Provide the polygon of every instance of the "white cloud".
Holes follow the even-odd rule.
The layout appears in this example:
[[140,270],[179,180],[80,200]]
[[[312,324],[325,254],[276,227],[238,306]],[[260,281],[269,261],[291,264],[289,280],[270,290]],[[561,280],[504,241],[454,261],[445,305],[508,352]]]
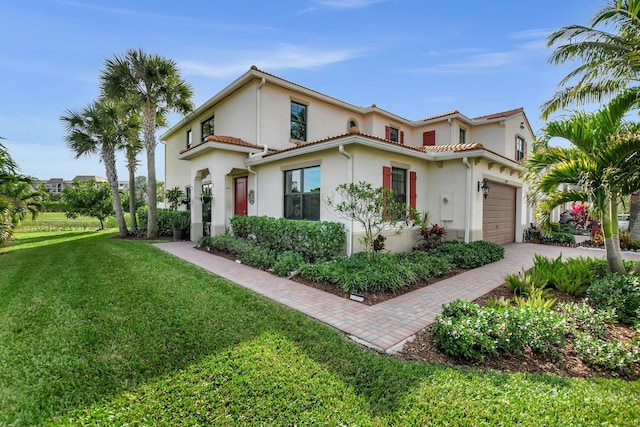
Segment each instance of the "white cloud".
[[431,74],[468,74],[489,71],[498,68],[502,68],[515,65],[519,59],[519,55],[512,52],[498,52],[476,55],[472,55],[464,58],[457,62],[453,62],[440,64],[431,67],[427,67],[411,70],[416,73]]
[[319,49],[302,46],[286,45],[281,45],[272,50],[256,51],[251,50],[228,52],[212,55],[225,58],[224,62],[182,60],[178,61],[179,67],[185,75],[198,75],[213,78],[224,78],[233,77],[245,72],[253,65],[265,70],[300,69],[306,69],[349,60],[363,55],[365,50],[335,49]]

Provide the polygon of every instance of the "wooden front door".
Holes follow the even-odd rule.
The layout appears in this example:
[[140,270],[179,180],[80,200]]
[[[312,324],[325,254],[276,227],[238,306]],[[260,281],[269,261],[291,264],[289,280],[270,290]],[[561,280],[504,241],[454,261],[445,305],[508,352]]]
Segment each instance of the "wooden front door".
[[247,216],[247,198],[248,188],[247,190],[248,182],[248,176],[240,177],[234,179],[234,215]]

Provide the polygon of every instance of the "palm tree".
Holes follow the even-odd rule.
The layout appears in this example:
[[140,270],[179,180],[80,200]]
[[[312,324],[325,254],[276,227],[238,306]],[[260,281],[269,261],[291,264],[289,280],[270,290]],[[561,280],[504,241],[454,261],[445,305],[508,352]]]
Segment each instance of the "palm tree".
[[186,114],[193,110],[192,95],[192,88],[181,78],[175,62],[158,55],[149,55],[142,50],[129,49],[124,56],[116,56],[105,61],[105,68],[101,76],[103,93],[110,98],[120,100],[130,105],[135,109],[141,112],[143,120],[144,143],[147,157],[149,202],[147,238],[156,238],[158,234],[155,158],[155,150],[157,143],[155,136],[156,129],[158,125],[157,117],[163,118],[170,111]]
[[[530,197],[543,214],[547,214],[555,207],[565,203],[577,201],[588,202],[602,218],[603,232],[609,268],[612,272],[626,273],[621,256],[617,215],[619,197],[631,194],[638,186],[638,171],[640,167],[640,134],[623,122],[625,114],[636,105],[636,93],[632,90],[627,90],[615,98],[605,107],[594,113],[576,112],[565,118],[547,123],[543,131],[543,139],[535,144],[534,149],[525,166],[526,178],[530,183]],[[548,144],[549,138],[561,137],[571,142],[571,148],[551,148]]]
[[[10,239],[13,233],[14,219],[22,219],[26,214],[31,213],[33,217],[42,210],[41,195],[39,191],[34,190],[33,184],[36,179],[19,174],[19,166],[14,160],[5,146],[0,143],[0,245]],[[1,136],[0,139],[6,139]]]
[[129,208],[132,232],[136,232],[138,228],[136,213],[136,203],[135,180],[135,173],[139,164],[137,157],[143,146],[142,142],[139,137],[139,132],[132,134],[127,143],[125,149],[125,154],[127,163],[129,187]]
[[112,101],[101,99],[79,111],[69,110],[67,116],[61,117],[67,131],[66,139],[68,147],[76,154],[76,158],[86,155],[99,153],[101,160],[105,166],[105,170],[113,198],[114,209],[118,221],[120,237],[126,237],[128,232],[119,192],[115,152],[120,149],[124,148],[132,133],[137,131],[136,124],[126,120],[122,107]]
[[[573,104],[578,105],[593,102],[597,103],[615,96],[628,88],[632,88],[640,95],[640,66],[640,0],[606,0],[604,5],[592,19],[589,26],[577,25],[566,26],[552,33],[548,38],[548,45],[555,48],[549,60],[553,64],[562,64],[576,60],[581,60],[582,64],[572,71],[560,82],[558,91],[542,107],[542,116],[545,120],[552,113]],[[605,31],[607,27],[614,28],[615,33]],[[577,84],[570,84],[577,79]]]

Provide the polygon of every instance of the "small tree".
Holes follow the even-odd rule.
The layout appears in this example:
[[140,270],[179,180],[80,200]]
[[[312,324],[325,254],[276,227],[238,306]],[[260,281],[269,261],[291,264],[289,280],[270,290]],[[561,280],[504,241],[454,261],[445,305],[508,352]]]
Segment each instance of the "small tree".
[[63,191],[63,199],[67,207],[66,217],[75,218],[80,215],[90,216],[96,218],[100,221],[100,229],[104,229],[104,220],[109,216],[114,214],[111,191],[108,183],[99,183],[94,180],[84,181],[85,182],[74,181],[71,186],[65,187]]
[[184,192],[178,187],[173,187],[165,192],[165,197],[169,203],[169,208],[176,211],[178,206],[185,197]]
[[392,191],[383,187],[375,188],[369,183],[360,181],[359,183],[347,183],[339,185],[335,190],[339,196],[338,201],[332,197],[326,199],[327,206],[333,210],[340,217],[360,223],[364,230],[365,236],[359,240],[365,245],[368,257],[373,255],[375,238],[383,232],[393,230],[395,235],[399,234],[403,229],[416,223],[419,215],[414,209],[403,203],[396,200]]

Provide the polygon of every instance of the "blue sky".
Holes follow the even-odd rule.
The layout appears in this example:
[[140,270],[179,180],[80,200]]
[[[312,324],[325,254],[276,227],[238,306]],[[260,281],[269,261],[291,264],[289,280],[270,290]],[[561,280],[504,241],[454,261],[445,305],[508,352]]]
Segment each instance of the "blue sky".
[[[569,24],[586,24],[604,0],[560,0],[510,1],[354,0],[239,1],[89,0],[0,0],[0,100],[0,135],[24,173],[43,179],[54,177],[70,179],[77,175],[106,175],[97,158],[75,159],[66,147],[59,117],[71,109],[81,109],[99,96],[99,75],[107,58],[124,53],[128,48],[138,48],[176,60],[184,79],[193,86],[195,105],[201,104],[255,64],[263,70],[358,106],[375,105],[408,119],[415,120],[457,109],[470,118],[523,106],[535,132],[544,124],[539,119],[539,106],[552,95],[558,82],[573,66],[553,66],[546,63],[551,52],[544,39],[552,31]],[[164,179],[164,148],[158,145],[157,178]],[[128,179],[123,160],[119,166],[119,180]],[[144,163],[137,174],[147,175]],[[181,118],[172,114],[170,126]]]

